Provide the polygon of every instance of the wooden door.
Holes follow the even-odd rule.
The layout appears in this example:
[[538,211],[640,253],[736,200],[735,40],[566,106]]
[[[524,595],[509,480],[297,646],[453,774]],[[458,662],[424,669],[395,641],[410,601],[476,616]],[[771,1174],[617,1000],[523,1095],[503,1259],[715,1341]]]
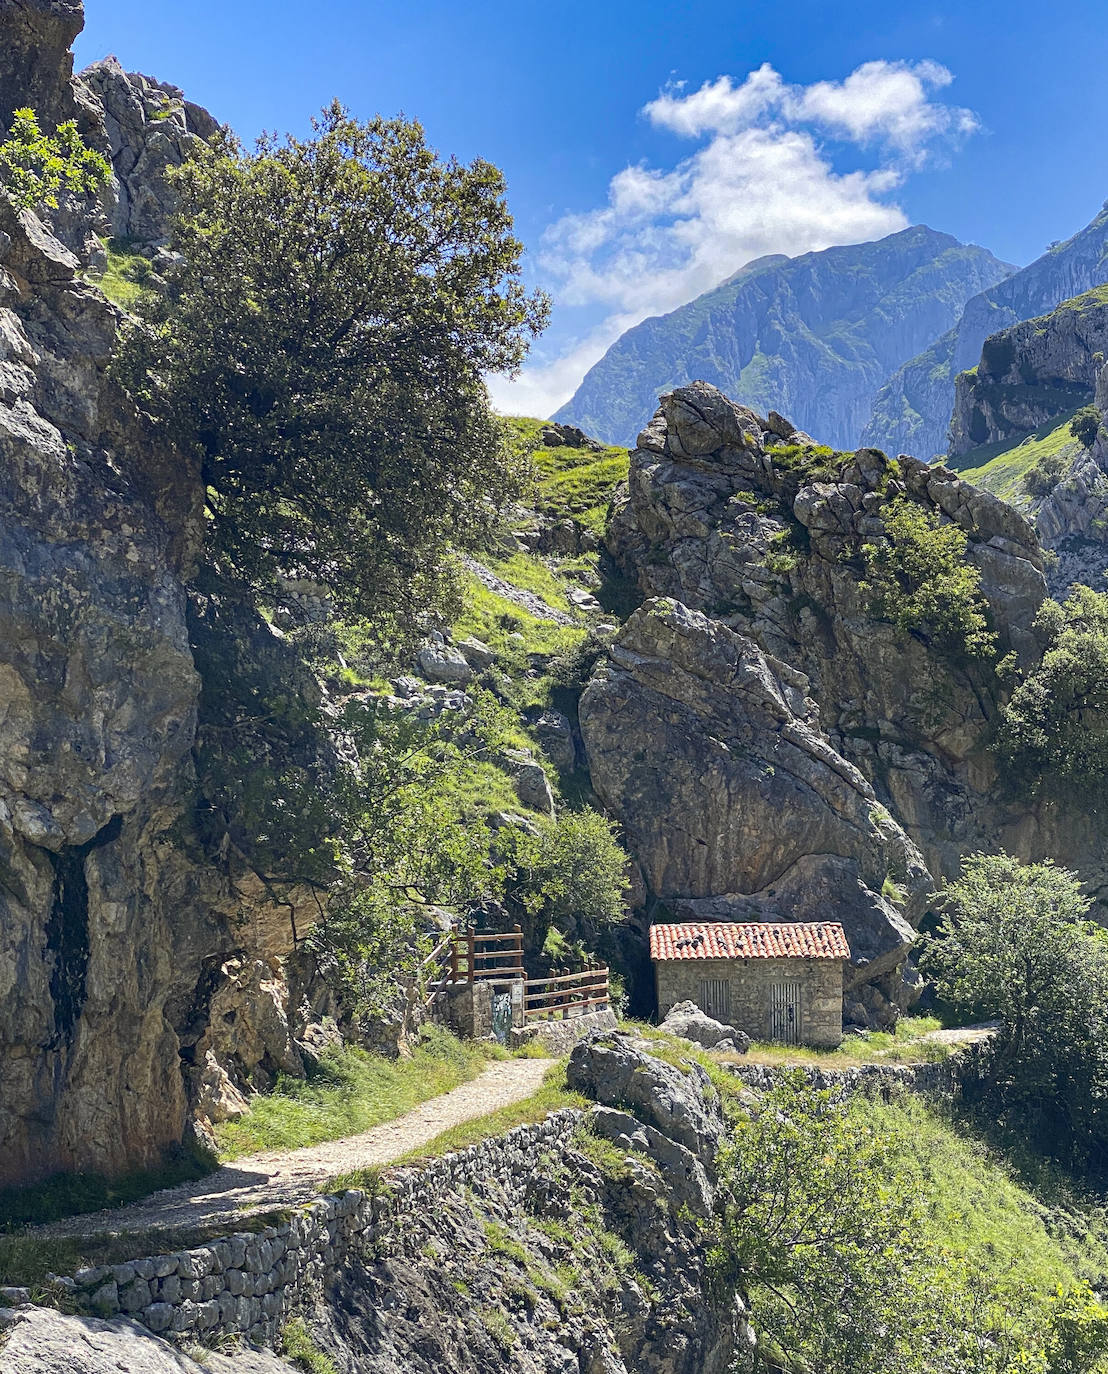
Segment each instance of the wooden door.
[[770,1037],[773,1041],[789,1044],[799,1044],[801,1031],[801,983],[795,980],[775,982],[770,985]]

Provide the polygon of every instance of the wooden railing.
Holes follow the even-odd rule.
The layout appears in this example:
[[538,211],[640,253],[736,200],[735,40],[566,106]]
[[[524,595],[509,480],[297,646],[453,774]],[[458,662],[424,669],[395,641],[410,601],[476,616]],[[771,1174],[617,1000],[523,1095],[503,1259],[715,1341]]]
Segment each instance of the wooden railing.
[[521,927],[517,924],[511,932],[492,934],[477,934],[473,928],[448,935],[421,965],[421,980],[435,973],[427,985],[427,1005],[448,984],[480,981],[503,987],[522,981],[524,985],[524,1018],[569,1019],[610,1003],[609,969],[606,965],[592,964],[580,972],[537,979],[528,978],[523,959],[523,936]]
[[610,998],[609,971],[607,966],[592,963],[584,971],[543,979],[529,979],[525,990],[524,1005],[526,1018],[567,1018],[587,1013],[596,1007],[608,1005]]

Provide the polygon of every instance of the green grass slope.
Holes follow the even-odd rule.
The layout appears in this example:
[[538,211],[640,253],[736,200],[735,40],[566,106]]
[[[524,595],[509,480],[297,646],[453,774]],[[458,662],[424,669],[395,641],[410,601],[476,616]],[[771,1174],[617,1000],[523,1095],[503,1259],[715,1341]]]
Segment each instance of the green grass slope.
[[1066,460],[1075,458],[1082,448],[1070,432],[1069,426],[1076,409],[1058,417],[1052,418],[1021,441],[980,446],[954,459],[947,460],[966,480],[995,494],[1022,509],[1030,504],[1030,498],[1023,486],[1023,477],[1043,459],[1059,455]]

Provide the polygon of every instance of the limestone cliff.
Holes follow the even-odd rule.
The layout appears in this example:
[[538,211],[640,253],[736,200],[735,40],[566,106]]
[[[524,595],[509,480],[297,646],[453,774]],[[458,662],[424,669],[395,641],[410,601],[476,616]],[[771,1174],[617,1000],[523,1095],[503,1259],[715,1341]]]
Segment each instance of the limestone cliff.
[[[778,415],[764,419],[702,383],[668,394],[631,456],[629,480],[609,523],[608,546],[647,597],[673,599],[647,604],[622,630],[582,702],[582,729],[597,791],[624,823],[655,897],[706,900],[717,915],[732,907],[812,914],[821,903],[845,914],[850,939],[884,921],[890,952],[899,918],[886,898],[900,888],[901,917],[916,919],[927,883],[955,873],[964,853],[1003,848],[1024,857],[1052,856],[1078,868],[1100,898],[1108,880],[1094,823],[1087,817],[1034,807],[1007,791],[989,746],[1004,684],[876,618],[865,589],[860,543],[882,536],[888,501],[899,495],[964,531],[1001,644],[1025,661],[1038,652],[1031,624],[1045,593],[1042,552],[1034,531],[1018,511],[949,470],[868,450],[846,455],[817,449]],[[894,983],[883,982],[880,997],[896,995]]]
[[1108,348],[1108,288],[1099,288],[1067,301],[1049,314],[1022,322],[985,339],[978,365],[957,377],[949,441],[950,460],[963,459],[975,447],[1002,444],[1026,437],[1031,431],[1093,399],[1096,378]]
[[[16,216],[0,199],[0,1183],[22,1182],[61,1169],[119,1170],[150,1163],[183,1137],[189,1084],[249,1069],[221,1034],[206,1033],[210,1006],[224,987],[240,988],[239,1009],[272,1003],[277,1023],[251,1039],[240,1024],[236,1035],[256,1064],[281,1065],[294,1056],[290,1012],[272,961],[290,946],[288,913],[264,920],[267,895],[243,863],[202,851],[194,835],[194,750],[200,682],[189,641],[186,582],[196,561],[202,530],[202,490],[188,456],[166,450],[132,410],[106,371],[121,315],[84,276],[85,262],[31,213]],[[108,135],[112,119],[93,96],[93,86],[115,101],[134,81],[109,64],[87,86],[71,84],[68,45],[81,26],[81,6],[50,0],[0,6],[0,108],[29,104],[54,119],[79,111],[82,124],[128,157],[137,137]],[[119,228],[156,233],[165,199],[143,200],[141,173],[125,159],[117,164]],[[58,218],[67,241],[83,251],[103,223],[99,206],[72,204]],[[187,111],[166,119],[180,139],[208,126]],[[145,140],[151,165],[158,164],[152,134]]]

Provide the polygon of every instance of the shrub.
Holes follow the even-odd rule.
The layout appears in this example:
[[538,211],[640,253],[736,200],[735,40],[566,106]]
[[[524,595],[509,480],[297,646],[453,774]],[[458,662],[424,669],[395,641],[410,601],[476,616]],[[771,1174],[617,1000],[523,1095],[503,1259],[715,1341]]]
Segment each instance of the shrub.
[[86,146],[79,135],[75,120],[59,124],[53,137],[41,131],[33,109],[22,108],[15,111],[8,139],[0,145],[0,188],[14,209],[21,211],[42,207],[55,210],[58,206],[58,194],[63,188],[84,193],[94,193],[111,175],[111,167],[100,154]]
[[957,525],[942,522],[937,514],[906,498],[897,497],[884,515],[885,537],[862,544],[867,579],[862,584],[877,615],[892,622],[902,633],[916,635],[949,655],[971,659],[995,658],[998,642],[989,625],[988,607],[980,588],[981,572],[966,560],[967,537]]
[[1104,796],[1108,771],[1108,595],[1077,584],[1063,605],[1048,599],[1041,608],[1034,626],[1047,644],[1040,662],[1025,674],[1002,711],[996,748],[1015,782],[1057,795],[1088,800]]
[[1086,449],[1090,448],[1096,439],[1098,434],[1101,422],[1101,413],[1094,405],[1087,405],[1078,410],[1070,422],[1070,432]]

